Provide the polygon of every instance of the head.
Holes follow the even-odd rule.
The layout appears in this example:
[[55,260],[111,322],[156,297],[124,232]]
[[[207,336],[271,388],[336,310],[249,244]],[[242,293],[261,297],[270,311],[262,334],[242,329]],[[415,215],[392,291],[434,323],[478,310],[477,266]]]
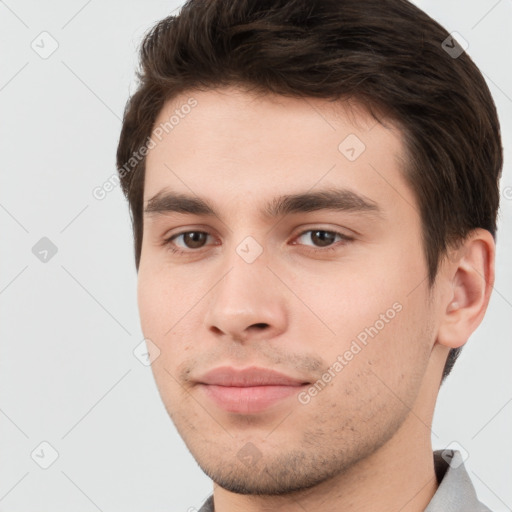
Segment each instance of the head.
[[[494,243],[502,157],[498,117],[486,82],[468,55],[446,52],[447,31],[407,0],[276,1],[187,1],[179,14],[160,21],[143,40],[138,88],[126,106],[116,163],[132,215],[136,264],[139,275],[139,305],[143,333],[161,353],[152,366],[164,403],[182,436],[203,469],[221,485],[238,492],[277,493],[321,482],[383,446],[406,423],[412,409],[424,407],[433,391],[449,373],[461,349],[483,317],[493,282]],[[226,365],[271,367],[305,384],[294,399],[287,398],[258,415],[221,411],[198,384],[209,369]],[[264,457],[276,471],[271,475],[257,474],[242,463],[244,449],[252,460]],[[220,470],[214,461],[231,449],[234,461]],[[290,417],[270,436],[270,425],[285,417]],[[290,465],[309,469],[301,474],[289,470]]]

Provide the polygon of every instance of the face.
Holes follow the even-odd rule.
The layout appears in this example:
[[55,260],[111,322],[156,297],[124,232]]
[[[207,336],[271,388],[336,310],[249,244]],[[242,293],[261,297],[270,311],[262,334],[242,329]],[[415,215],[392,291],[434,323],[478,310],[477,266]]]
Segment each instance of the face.
[[314,486],[335,477],[383,446],[404,424],[418,396],[436,337],[417,203],[400,170],[404,150],[399,129],[381,125],[357,106],[317,99],[301,99],[270,95],[257,97],[238,88],[185,93],[166,104],[154,126],[153,146],[146,159],[144,231],[138,279],[138,302],[143,333],[148,341],[154,376],[167,411],[200,467],[221,487],[239,493],[279,494]]

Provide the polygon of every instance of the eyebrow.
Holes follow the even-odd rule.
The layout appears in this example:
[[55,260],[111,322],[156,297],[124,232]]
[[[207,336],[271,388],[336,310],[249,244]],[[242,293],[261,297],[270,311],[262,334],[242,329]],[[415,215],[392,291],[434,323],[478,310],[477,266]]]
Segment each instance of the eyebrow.
[[[271,200],[261,211],[262,217],[271,219],[284,215],[326,210],[368,213],[377,217],[382,217],[382,210],[375,202],[348,189],[331,188],[323,190],[279,196]],[[162,190],[148,200],[144,211],[146,215],[171,213],[172,212],[196,215],[219,216],[215,209],[205,198]]]

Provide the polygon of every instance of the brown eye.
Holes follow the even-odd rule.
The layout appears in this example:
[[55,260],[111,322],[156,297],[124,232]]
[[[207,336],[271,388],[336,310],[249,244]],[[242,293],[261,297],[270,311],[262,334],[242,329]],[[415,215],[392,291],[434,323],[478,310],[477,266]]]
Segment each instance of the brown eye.
[[336,234],[332,232],[321,230],[312,230],[310,238],[313,242],[322,247],[327,246],[333,243],[336,237]]
[[[306,240],[312,242],[314,247],[327,247],[331,245],[335,242],[337,237],[341,240],[347,240],[350,238],[338,232],[325,230],[314,229],[305,231],[299,235],[298,239],[303,239],[303,244]],[[309,243],[304,245],[310,245]]]
[[[184,252],[195,250],[202,248],[205,244],[209,233],[198,231],[189,231],[176,234],[170,237],[165,241],[165,245],[169,246],[173,252]],[[176,242],[181,240],[181,242],[179,243]]]
[[183,241],[187,248],[196,249],[202,247],[204,244],[208,235],[203,232],[195,232],[187,232],[182,234],[183,238]]

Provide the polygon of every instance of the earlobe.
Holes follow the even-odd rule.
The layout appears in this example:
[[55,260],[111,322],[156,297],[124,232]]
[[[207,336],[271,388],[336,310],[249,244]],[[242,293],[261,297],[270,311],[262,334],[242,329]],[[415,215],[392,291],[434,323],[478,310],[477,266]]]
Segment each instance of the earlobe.
[[494,283],[495,272],[494,268],[495,252],[495,242],[490,232],[483,229],[475,229],[467,238],[447,264],[443,278],[449,281],[447,285],[451,290],[446,295],[445,303],[441,305],[443,311],[437,339],[438,343],[451,348],[457,348],[465,344],[470,336],[482,321],[487,308]]

